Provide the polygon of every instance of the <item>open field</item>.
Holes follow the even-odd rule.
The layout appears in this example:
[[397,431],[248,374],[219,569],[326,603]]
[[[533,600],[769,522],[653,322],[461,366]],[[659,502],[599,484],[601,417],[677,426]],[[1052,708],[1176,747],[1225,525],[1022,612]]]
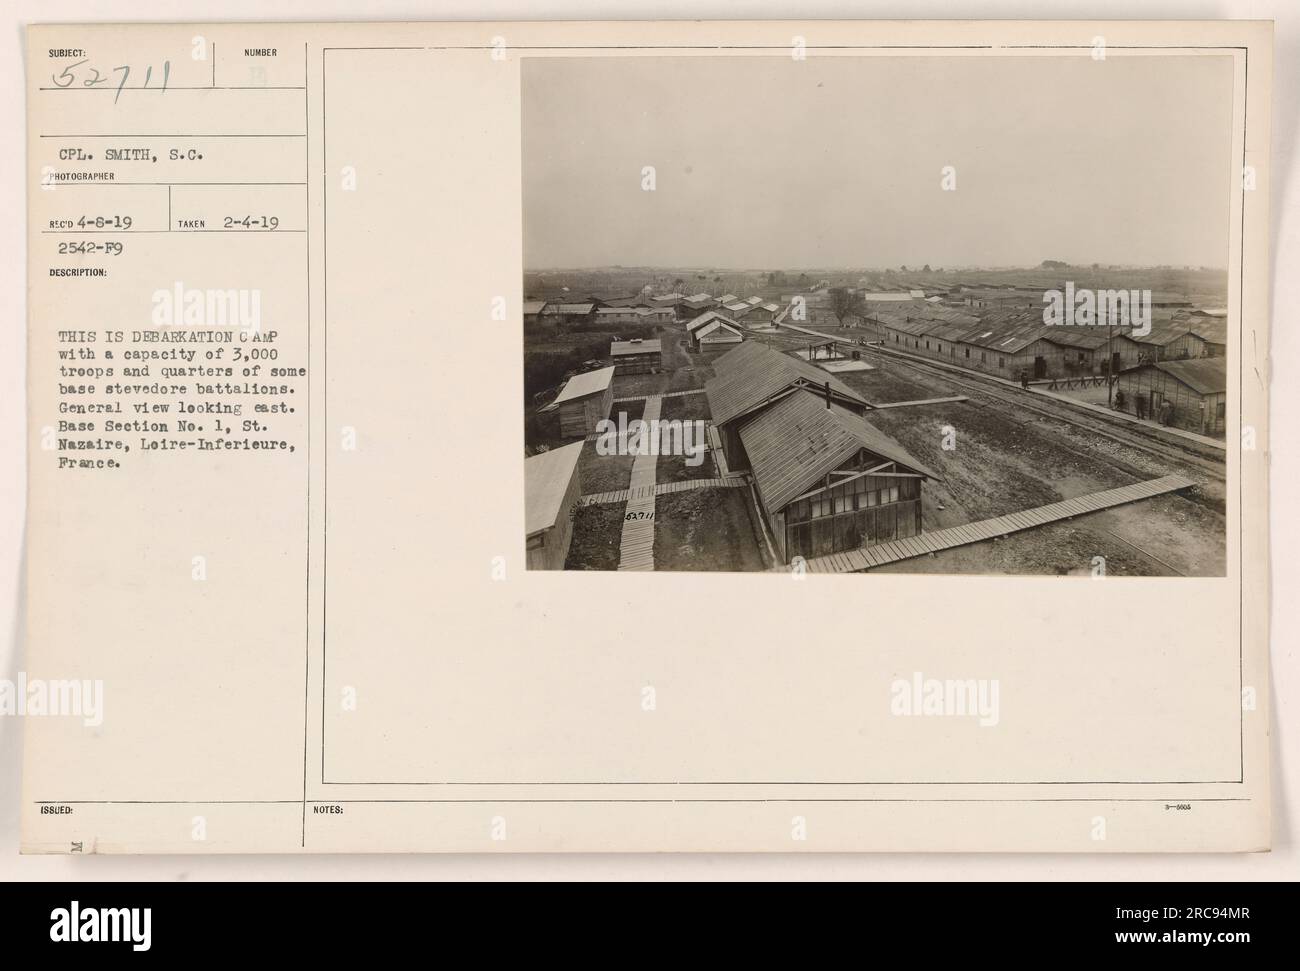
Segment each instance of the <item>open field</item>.
[[[1116,442],[1081,425],[1022,412],[991,398],[871,412],[869,419],[942,477],[923,491],[923,521],[928,531],[985,519],[1177,471],[1199,482],[1189,497],[1172,495],[983,543],[886,567],[893,572],[1054,573],[1087,572],[1092,556],[1105,556],[1109,575],[1176,574],[1221,575],[1224,569],[1223,481],[1192,464],[1173,469],[1168,461]],[[910,368],[905,361],[893,361],[890,369],[846,376],[845,381],[873,401],[920,399],[965,392],[942,379]],[[951,450],[944,449],[945,428],[954,431]]]

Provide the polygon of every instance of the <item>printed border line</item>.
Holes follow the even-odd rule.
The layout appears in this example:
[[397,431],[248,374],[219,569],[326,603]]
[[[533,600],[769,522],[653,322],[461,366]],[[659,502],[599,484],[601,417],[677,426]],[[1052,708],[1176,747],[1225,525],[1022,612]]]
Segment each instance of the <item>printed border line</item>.
[[[891,785],[1244,785],[1244,712],[1239,709],[1244,682],[1244,542],[1238,542],[1239,580],[1239,688],[1238,692],[1239,746],[1239,775],[1237,780],[1207,780],[1107,782],[1087,781],[1029,782],[803,782],[595,782],[338,782],[325,779],[326,682],[328,542],[328,448],[325,453],[323,500],[325,511],[322,575],[321,785],[452,786],[557,786],[599,785],[642,786],[667,785],[841,785],[848,786]],[[369,52],[413,51],[494,51],[491,45],[449,46],[393,46],[323,47],[321,57],[322,89],[322,179],[327,176],[328,150],[325,95],[327,54],[332,51]],[[1242,92],[1242,155],[1244,167],[1248,141],[1248,107],[1249,47],[1245,45],[1108,45],[1108,49],[1138,51],[1242,51],[1244,82]],[[760,50],[789,51],[789,45],[579,45],[571,46],[508,46],[511,51],[581,50],[691,50],[695,51]],[[1087,50],[1091,45],[823,45],[806,47],[810,50]],[[1241,378],[1244,348],[1245,187],[1241,183],[1241,238],[1239,242],[1239,407],[1238,411],[1239,433],[1244,423],[1244,388]],[[328,429],[328,187],[323,183],[324,215],[322,230],[324,255],[323,322],[325,337],[325,422]],[[1239,457],[1238,478],[1239,536],[1244,537],[1244,473]],[[580,802],[574,799],[520,801]],[[923,803],[943,800],[917,799]]]
[[[382,804],[501,804],[566,803],[674,804],[687,803],[993,803],[1164,803],[1175,801],[1182,803],[1237,803],[1254,801],[1252,797],[1204,797],[1200,798],[1172,797],[1165,799],[1153,797],[1073,797],[1001,798],[955,797],[932,799],[916,797],[883,798],[849,797],[751,797],[636,798],[628,798],[470,799],[360,798],[329,800],[307,800],[310,805]],[[33,800],[36,805],[298,805],[299,799],[275,800],[227,800]]]
[[312,196],[310,182],[310,96],[307,83],[309,74],[309,43],[304,41],[304,79],[303,88],[304,132],[304,175],[307,185],[305,190],[306,298],[307,343],[306,360],[307,373],[306,502],[306,542],[304,608],[304,689],[303,712],[303,754],[301,847],[306,848],[308,778],[311,650],[311,550],[312,528],[311,486],[312,474],[312,376],[314,369],[312,362],[311,289],[311,216]]

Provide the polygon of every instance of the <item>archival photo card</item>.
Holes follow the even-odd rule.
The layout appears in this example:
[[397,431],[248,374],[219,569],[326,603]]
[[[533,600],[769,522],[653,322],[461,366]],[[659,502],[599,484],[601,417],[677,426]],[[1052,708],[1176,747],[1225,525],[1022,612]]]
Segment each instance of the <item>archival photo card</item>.
[[29,483],[25,668],[0,697],[25,715],[21,845],[26,853],[685,852],[995,851],[1068,853],[1259,851],[1270,846],[1267,490],[1271,25],[1256,23],[821,22],[57,25],[28,33]]

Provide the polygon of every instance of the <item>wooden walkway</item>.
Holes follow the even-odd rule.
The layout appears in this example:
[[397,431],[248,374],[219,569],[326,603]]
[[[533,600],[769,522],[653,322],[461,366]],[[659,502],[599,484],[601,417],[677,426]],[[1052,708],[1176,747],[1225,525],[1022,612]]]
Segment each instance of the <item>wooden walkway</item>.
[[692,389],[673,392],[669,392],[657,395],[649,395],[622,397],[612,399],[614,403],[623,403],[637,401],[647,401],[650,397],[660,398],[677,397],[705,393],[705,389]]
[[[913,537],[807,560],[806,568],[809,573],[843,573],[863,571],[931,553],[988,540],[1056,521],[1090,513],[1190,487],[1194,482],[1181,476],[1169,475],[1127,486],[1095,493],[991,519],[919,534]],[[780,572],[788,572],[789,566],[777,567]]]
[[[652,450],[648,453],[637,453],[633,462],[629,487],[629,499],[625,508],[622,529],[618,570],[652,571],[654,567],[653,549],[655,528],[654,522],[656,486],[657,450]],[[661,410],[661,396],[647,396],[642,420],[648,422],[658,420]]]
[[876,410],[943,403],[962,402],[969,400],[967,396],[957,395],[954,396],[905,401],[872,404],[871,407]]
[[[724,488],[743,487],[746,483],[744,478],[739,475],[725,478],[708,478],[690,479],[667,483],[657,484],[652,488],[655,496],[703,488]],[[579,502],[584,506],[627,501],[645,496],[650,487],[642,486],[635,490],[631,489],[616,490],[580,496]]]

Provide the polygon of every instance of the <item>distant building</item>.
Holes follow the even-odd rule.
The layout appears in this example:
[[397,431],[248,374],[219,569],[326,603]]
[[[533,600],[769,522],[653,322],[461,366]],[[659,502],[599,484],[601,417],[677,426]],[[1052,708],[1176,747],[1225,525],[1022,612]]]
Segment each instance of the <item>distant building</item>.
[[530,300],[524,302],[522,307],[523,319],[526,326],[537,326],[541,321],[547,305],[546,301],[540,300]]
[[1225,435],[1226,415],[1226,357],[1218,356],[1197,359],[1165,361],[1143,364],[1123,371],[1118,375],[1117,391],[1123,391],[1123,410],[1207,436],[1217,437]]
[[574,375],[566,383],[554,400],[541,411],[559,411],[560,433],[568,438],[585,437],[596,432],[598,423],[609,416],[612,403],[612,379],[615,373],[614,365]]
[[637,324],[645,322],[647,318],[643,315],[641,311],[649,312],[647,308],[632,306],[624,307],[601,307],[596,310],[595,317],[600,323],[617,324]]
[[691,319],[717,306],[717,300],[707,293],[701,293],[683,299],[678,306],[678,315],[684,319]]
[[1199,309],[1185,312],[1190,322],[1190,329],[1205,342],[1205,351],[1207,356],[1225,356],[1227,348],[1227,330],[1228,316],[1226,310]]
[[1157,291],[1152,294],[1151,305],[1156,308],[1190,308],[1192,304],[1191,300],[1182,294],[1162,291]]
[[642,316],[656,323],[672,323],[675,319],[675,310],[671,307],[656,307],[652,308],[647,308]]
[[1041,293],[1011,288],[994,288],[990,289],[965,290],[962,294],[962,302],[967,306],[977,309],[1010,309],[1025,308],[1036,305],[1041,307]]
[[613,361],[616,375],[649,373],[657,371],[663,367],[661,340],[657,339],[645,340],[637,338],[626,341],[616,341],[611,344],[610,355]]
[[914,299],[909,291],[880,292],[863,291],[859,293],[860,299],[866,304],[881,303],[910,303]]
[[733,344],[741,343],[744,339],[743,331],[734,320],[716,311],[710,311],[692,320],[688,325],[688,341],[692,350],[699,350],[722,347]]
[[564,567],[572,536],[572,512],[578,502],[580,491],[579,460],[584,446],[581,441],[525,458],[525,488],[526,560],[528,569],[557,570]]
[[545,313],[545,319],[554,320],[570,323],[585,323],[594,319],[596,307],[595,302],[583,302],[579,303],[548,303]]
[[1171,319],[1153,321],[1149,334],[1135,338],[1143,347],[1142,360],[1148,362],[1220,356],[1226,353],[1226,320],[1209,315],[1180,313]]
[[772,302],[762,302],[751,305],[748,311],[743,314],[743,319],[746,325],[750,327],[772,323],[781,311],[780,305]]
[[924,303],[915,310],[875,310],[865,319],[879,329],[886,347],[942,360],[1016,381],[1023,375],[1031,380],[1105,374],[1109,368],[1113,374],[1142,362],[1145,348],[1125,328],[1045,325],[1038,309],[992,310],[975,317],[947,308],[936,308]]

